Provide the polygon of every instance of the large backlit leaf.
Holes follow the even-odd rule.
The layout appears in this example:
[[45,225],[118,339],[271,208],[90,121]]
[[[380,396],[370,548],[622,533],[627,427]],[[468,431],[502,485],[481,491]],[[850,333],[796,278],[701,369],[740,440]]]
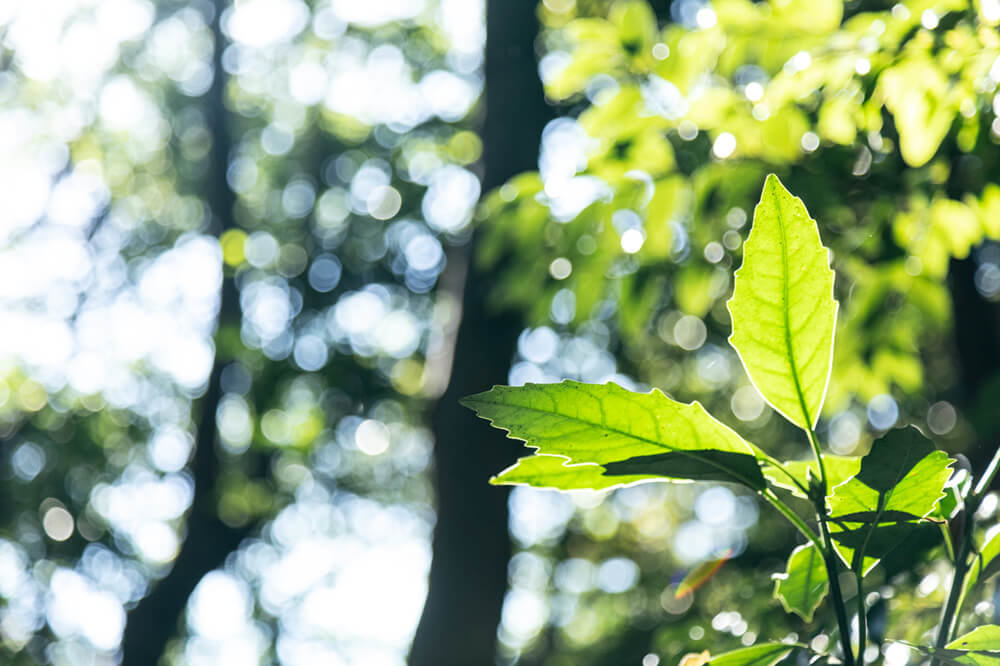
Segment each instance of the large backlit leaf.
[[838,550],[850,567],[856,550],[861,549],[864,554],[863,570],[867,572],[906,536],[919,520],[931,513],[943,495],[943,488],[949,477],[951,461],[945,453],[935,450],[933,444],[913,427],[891,430],[873,444],[870,452],[862,459],[860,470],[855,476],[835,487],[828,501],[831,517],[831,534],[838,543]]
[[829,264],[829,254],[821,241],[817,226],[800,199],[791,195],[773,174],[766,179],[760,202],[755,210],[753,226],[744,248],[743,264],[735,275],[734,294],[728,305],[733,321],[733,332],[729,340],[738,353],[754,385],[771,405],[792,422],[807,430],[813,427],[821,410],[830,374],[837,307],[833,294],[834,274]]
[[568,465],[557,464],[557,459],[523,460],[494,479],[498,483],[520,483],[563,489],[615,487],[643,480],[707,480],[739,483],[758,490],[766,487],[752,447],[731,429],[711,417],[699,403],[684,404],[672,400],[656,389],[648,393],[633,393],[615,384],[594,385],[565,380],[560,384],[528,385],[521,387],[498,386],[489,391],[467,397],[461,402],[497,427],[508,430],[512,438],[521,439],[544,455],[566,457]]
[[807,621],[811,621],[814,612],[828,592],[829,583],[822,555],[814,543],[808,543],[795,549],[789,558],[786,573],[774,574],[775,584],[774,596],[780,601],[787,612],[794,612]]
[[708,663],[712,666],[771,666],[785,657],[793,650],[802,647],[796,644],[776,643],[765,643],[750,647],[736,650],[713,657]]

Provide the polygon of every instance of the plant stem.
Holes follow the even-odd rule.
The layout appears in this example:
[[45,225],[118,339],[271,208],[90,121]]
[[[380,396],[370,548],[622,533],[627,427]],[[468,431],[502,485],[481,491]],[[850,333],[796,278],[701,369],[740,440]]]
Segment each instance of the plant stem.
[[[972,522],[971,515],[967,508],[966,518],[965,533],[961,542],[958,547],[958,552],[955,561],[955,567],[947,600],[941,616],[935,648],[942,649],[949,642],[956,627],[960,599],[963,595],[965,578],[968,570],[968,557],[969,545],[972,538]],[[939,661],[935,658],[932,662],[932,666],[936,666]]]
[[[961,541],[958,545],[955,560],[955,567],[946,604],[942,611],[935,647],[941,650],[953,638],[958,624],[958,617],[965,598],[965,581],[969,568],[969,556],[974,536],[975,516],[989,487],[1000,468],[1000,447],[998,447],[986,469],[967,499],[963,510],[964,522]],[[931,661],[932,666],[937,666],[939,660],[935,658]]]
[[[827,525],[826,508],[826,497],[829,491],[828,480],[818,440],[811,423],[806,431],[809,442],[815,457],[820,476],[822,492],[817,496],[809,492],[810,498],[813,502],[822,536],[821,550],[824,555],[824,562],[827,572],[831,597],[838,625],[845,666],[855,666],[850,637],[850,626],[839,581],[838,560]],[[863,661],[863,648],[858,652]]]
[[839,582],[839,574],[837,564],[837,559],[827,527],[824,513],[819,513],[819,523],[824,543],[824,561],[830,586],[830,592],[839,628],[841,643],[844,654],[844,666],[854,666],[855,663],[850,640],[850,625],[846,614],[846,610]]
[[[858,636],[857,666],[864,666],[865,660],[865,653],[867,638],[867,617],[865,600],[863,590],[863,574],[861,568],[855,571],[857,587]],[[863,567],[863,557],[862,559],[862,569]]]
[[998,447],[991,460],[975,488],[973,494],[968,503],[970,506],[974,503],[975,507],[972,511],[978,510],[980,504],[995,476],[1000,468],[1000,447]]
[[[811,427],[806,432],[817,463],[824,492],[824,497],[829,491],[827,477],[820,447],[814,431]],[[825,512],[825,507],[817,507],[822,513]]]
[[769,488],[761,491],[761,495],[798,529],[802,534],[819,548],[821,552],[825,549],[822,541],[818,535],[796,514]]

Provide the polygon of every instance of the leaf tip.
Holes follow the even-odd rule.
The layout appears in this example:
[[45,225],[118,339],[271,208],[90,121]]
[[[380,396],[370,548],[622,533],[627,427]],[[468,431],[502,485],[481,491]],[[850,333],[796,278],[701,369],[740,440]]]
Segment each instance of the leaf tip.
[[477,412],[479,411],[479,406],[490,401],[486,398],[492,394],[495,394],[497,389],[502,387],[495,385],[491,389],[477,393],[471,394],[463,397],[458,400],[458,403],[462,406]]

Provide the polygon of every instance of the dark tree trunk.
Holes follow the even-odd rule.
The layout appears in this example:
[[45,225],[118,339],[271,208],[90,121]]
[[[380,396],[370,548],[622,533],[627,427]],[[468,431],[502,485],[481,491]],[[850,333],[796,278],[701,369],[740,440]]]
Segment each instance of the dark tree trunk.
[[[997,394],[1000,389],[1000,306],[984,299],[975,286],[975,275],[978,264],[973,255],[964,259],[951,261],[948,280],[952,301],[955,343],[958,357],[959,389],[956,395],[957,403],[976,431],[976,439],[973,448],[966,452],[975,474],[981,473],[994,453],[1000,433],[1000,417],[996,408]],[[1000,478],[993,485],[1000,488]]]
[[[517,316],[492,312],[486,305],[490,279],[470,264],[463,297],[463,313],[455,344],[451,378],[432,415],[438,512],[429,582],[429,592],[409,658],[409,666],[451,666],[488,665],[496,662],[496,633],[507,584],[507,569],[511,548],[508,532],[507,490],[487,485],[488,478],[514,461],[521,447],[459,405],[458,398],[505,383],[522,324]],[[497,187],[515,174],[536,168],[541,129],[551,117],[538,76],[534,44],[538,29],[535,0],[491,0],[487,2],[486,107],[484,126],[484,191]]]
[[965,398],[972,398],[993,375],[1000,371],[1000,323],[997,306],[985,300],[975,287],[975,275],[978,265],[974,257],[970,256],[964,259],[951,261],[948,280],[952,299],[955,330],[955,342],[958,350],[961,385]]
[[[159,662],[169,641],[177,635],[190,595],[204,575],[222,565],[227,557],[252,530],[251,526],[235,528],[223,523],[218,515],[216,482],[219,463],[216,437],[217,427],[217,409],[222,396],[221,375],[227,360],[218,347],[206,392],[198,404],[201,413],[196,434],[194,457],[191,466],[194,482],[194,492],[182,548],[169,574],[128,613],[123,640],[123,666],[153,666]],[[214,230],[219,233],[235,226],[232,215],[235,197],[226,180],[226,172],[231,146],[224,95],[226,77],[221,64],[221,56],[225,43],[219,24],[219,18],[225,6],[224,0],[217,0],[213,24],[215,79],[205,99],[206,111],[213,135],[210,170],[207,177],[204,197],[212,210]],[[237,290],[231,276],[225,276],[222,284],[218,330],[239,325],[240,310]]]

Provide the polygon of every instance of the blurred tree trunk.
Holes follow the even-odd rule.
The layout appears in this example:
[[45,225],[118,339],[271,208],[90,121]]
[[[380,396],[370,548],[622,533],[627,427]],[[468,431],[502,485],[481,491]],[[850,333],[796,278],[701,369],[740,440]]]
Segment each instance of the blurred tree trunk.
[[[198,583],[206,574],[222,565],[227,557],[253,529],[253,525],[233,527],[224,523],[218,515],[216,481],[218,476],[217,409],[222,395],[221,374],[228,360],[217,342],[216,355],[205,395],[197,402],[200,413],[191,468],[194,482],[193,498],[182,547],[169,574],[156,583],[152,591],[128,612],[123,641],[123,666],[155,666],[163,655],[169,641],[178,634],[189,597]],[[226,174],[231,145],[224,94],[227,77],[220,61],[226,43],[219,22],[226,0],[216,0],[213,24],[215,78],[205,98],[205,110],[213,136],[209,170],[203,196],[212,213],[212,228],[218,234],[236,226],[233,220],[234,194],[227,183]],[[237,290],[231,275],[223,278],[217,334],[224,329],[239,326],[240,310]]]
[[[477,271],[470,258],[475,250],[475,240],[464,251],[469,265],[462,298],[462,317],[455,342],[450,381],[431,415],[435,438],[437,513],[428,595],[409,658],[410,666],[486,665],[496,663],[496,633],[507,585],[507,569],[511,548],[508,532],[507,490],[486,484],[489,477],[514,461],[521,447],[459,405],[458,398],[505,383],[522,322],[513,314],[492,312],[487,305],[490,276]],[[488,0],[485,70],[484,191],[495,188],[519,172],[536,169],[540,134],[551,115],[539,81],[534,43],[538,32],[535,0]]]
[[[947,279],[952,299],[955,342],[958,360],[959,386],[956,395],[958,407],[969,420],[975,431],[975,441],[972,449],[965,452],[976,475],[982,472],[996,449],[1000,435],[1000,416],[996,407],[1000,394],[1000,306],[984,299],[975,286],[975,275],[979,264],[973,255],[960,260],[952,259]],[[993,483],[994,488],[1000,487],[1000,478]]]

